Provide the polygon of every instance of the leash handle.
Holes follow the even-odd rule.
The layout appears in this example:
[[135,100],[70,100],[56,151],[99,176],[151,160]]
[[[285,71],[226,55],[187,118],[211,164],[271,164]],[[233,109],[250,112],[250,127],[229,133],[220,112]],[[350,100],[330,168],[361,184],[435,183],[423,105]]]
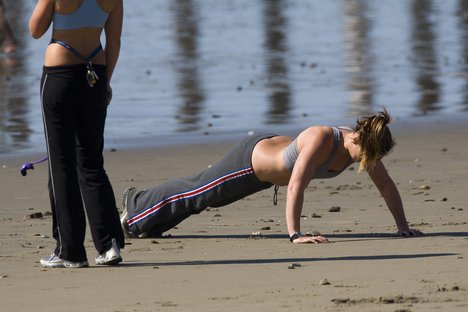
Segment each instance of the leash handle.
[[23,164],[20,170],[20,172],[22,176],[26,176],[27,174],[27,170],[31,169],[34,170],[34,164],[38,164],[46,161],[47,159],[48,161],[48,157],[47,156],[39,160],[37,160],[33,162],[27,162]]

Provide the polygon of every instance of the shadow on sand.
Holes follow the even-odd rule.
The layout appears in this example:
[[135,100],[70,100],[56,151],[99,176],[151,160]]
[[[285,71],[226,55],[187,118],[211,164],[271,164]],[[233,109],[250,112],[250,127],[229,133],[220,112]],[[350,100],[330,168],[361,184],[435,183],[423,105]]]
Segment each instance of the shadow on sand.
[[[352,256],[330,257],[292,258],[293,257],[279,258],[263,258],[241,259],[206,260],[184,261],[150,262],[125,262],[118,266],[122,268],[129,267],[156,267],[163,266],[167,267],[174,266],[222,265],[240,265],[263,264],[294,263],[308,263],[322,261],[371,261],[394,260],[410,260],[422,258],[457,256],[458,253],[420,253],[416,254],[401,254]],[[363,234],[357,233],[336,234],[326,235],[330,240],[337,239],[346,239],[346,242],[356,240],[386,239],[399,237],[397,235],[385,233],[369,233]],[[167,236],[160,239],[251,239],[253,235],[181,235],[179,236]],[[433,233],[427,233],[423,236],[414,238],[435,237],[468,237],[468,232],[435,232]],[[263,235],[260,239],[285,239],[285,235],[282,234]]]
[[239,265],[266,264],[297,263],[308,263],[322,261],[370,261],[393,260],[404,260],[408,259],[412,260],[422,258],[453,256],[458,255],[455,253],[428,253],[426,254],[412,254],[390,255],[377,255],[355,256],[329,257],[297,258],[288,257],[284,258],[233,259],[215,260],[198,260],[194,261],[162,262],[125,262],[117,266],[122,268],[129,267],[149,267],[147,266],[155,267],[188,266],[211,265]]

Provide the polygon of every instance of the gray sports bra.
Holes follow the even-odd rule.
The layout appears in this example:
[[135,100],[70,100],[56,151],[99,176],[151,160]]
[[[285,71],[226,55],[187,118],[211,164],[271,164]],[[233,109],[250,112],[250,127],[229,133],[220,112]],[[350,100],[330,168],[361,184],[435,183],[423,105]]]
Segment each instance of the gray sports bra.
[[[339,171],[328,171],[329,165],[336,153],[341,139],[341,133],[339,129],[353,130],[349,127],[331,127],[333,131],[334,141],[332,149],[326,161],[323,163],[317,166],[315,174],[314,179],[325,179],[332,178],[342,173],[342,172],[354,161],[350,158],[344,167]],[[288,170],[292,171],[299,154],[297,146],[297,138],[287,146],[284,152],[283,157],[286,166]]]
[[60,14],[55,12],[53,16],[53,26],[54,30],[68,30],[89,27],[104,28],[108,15],[108,13],[102,10],[98,4],[96,0],[83,0],[83,1],[79,8],[73,12],[69,14]]

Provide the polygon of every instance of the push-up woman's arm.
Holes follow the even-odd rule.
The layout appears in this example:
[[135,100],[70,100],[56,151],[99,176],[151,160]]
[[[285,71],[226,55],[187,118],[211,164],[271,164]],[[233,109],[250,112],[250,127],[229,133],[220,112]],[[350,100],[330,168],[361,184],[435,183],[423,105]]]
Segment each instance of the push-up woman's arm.
[[293,243],[321,243],[328,240],[321,236],[312,236],[302,235],[300,231],[300,220],[304,198],[304,192],[315,174],[316,169],[318,165],[326,160],[330,152],[333,142],[333,135],[329,127],[313,127],[301,133],[298,143],[299,154],[290,178],[287,189],[286,210],[286,220],[289,235]]
[[398,230],[398,234],[405,236],[421,235],[422,233],[418,230],[409,228],[405,214],[400,194],[395,184],[390,176],[387,171],[381,160],[378,160],[372,170],[368,170],[369,175],[381,194],[385,201],[387,206],[391,213],[395,221]]

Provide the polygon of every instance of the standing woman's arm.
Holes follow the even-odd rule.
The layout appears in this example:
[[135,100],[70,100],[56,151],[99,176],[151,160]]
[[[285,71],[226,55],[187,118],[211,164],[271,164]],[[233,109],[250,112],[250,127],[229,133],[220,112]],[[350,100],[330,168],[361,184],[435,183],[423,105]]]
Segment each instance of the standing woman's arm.
[[111,79],[119,56],[121,45],[121,39],[123,19],[123,0],[118,0],[116,5],[114,9],[110,12],[109,16],[105,25],[105,32],[106,40],[105,51],[106,59],[107,73],[109,84]]
[[33,38],[38,39],[44,35],[47,31],[51,23],[54,10],[54,0],[39,0],[32,14],[30,19],[29,24],[30,33]]

